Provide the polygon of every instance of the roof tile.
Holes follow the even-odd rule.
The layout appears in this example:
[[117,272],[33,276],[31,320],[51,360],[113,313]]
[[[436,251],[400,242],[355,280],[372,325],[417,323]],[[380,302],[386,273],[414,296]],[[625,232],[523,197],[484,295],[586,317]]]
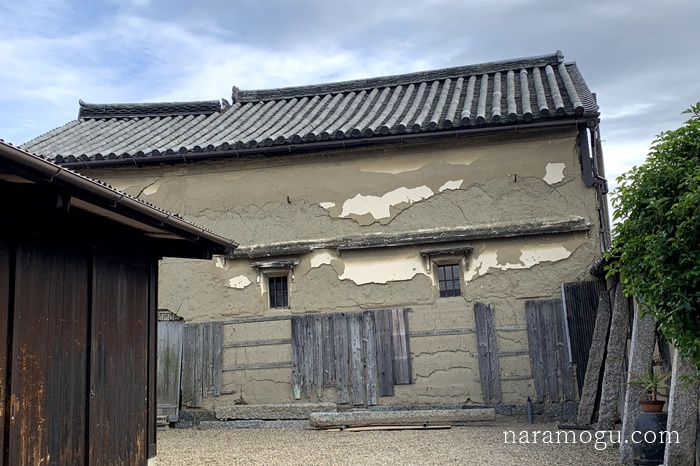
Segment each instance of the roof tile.
[[127,104],[88,104],[81,101],[78,119],[24,144],[23,148],[63,162],[85,155],[88,162],[125,159],[132,163],[134,155],[143,161],[164,155],[197,153],[205,156],[231,150],[249,150],[263,146],[291,145],[311,148],[315,143],[353,138],[379,137],[398,134],[531,124],[559,119],[597,118],[598,107],[575,63],[564,63],[560,52],[555,54],[400,75],[334,83],[276,89],[241,91],[234,87],[232,106],[222,105],[216,101]]

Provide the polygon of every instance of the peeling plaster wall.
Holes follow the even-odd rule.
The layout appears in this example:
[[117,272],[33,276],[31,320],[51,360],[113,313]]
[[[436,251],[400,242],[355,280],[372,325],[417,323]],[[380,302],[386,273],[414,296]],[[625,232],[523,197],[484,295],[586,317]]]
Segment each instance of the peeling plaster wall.
[[[588,268],[600,254],[595,191],[583,186],[575,130],[562,129],[341,151],[294,157],[225,160],[171,166],[90,170],[86,174],[104,181],[239,242],[243,246],[374,233],[407,232],[422,229],[475,226],[549,218],[582,217],[593,225],[591,231],[468,242],[473,250],[463,262],[462,297],[439,298],[434,270],[415,246],[345,251],[322,249],[301,256],[288,285],[290,309],[268,309],[268,295],[249,259],[220,259],[216,261],[162,260],[159,307],[169,309],[189,321],[224,320],[245,317],[334,312],[410,306],[410,330],[474,329],[474,301],[494,303],[499,352],[527,350],[524,300],[560,297],[560,282],[589,279]],[[482,403],[475,333],[410,338],[415,384],[396,387],[396,396],[379,399],[380,404],[429,403]],[[205,400],[211,404],[293,402],[290,367],[224,372],[223,389],[234,393]],[[503,403],[523,403],[527,396],[534,396],[533,380],[519,380],[530,372],[528,355],[500,356]],[[275,363],[291,360],[290,344],[225,349],[224,366]],[[290,338],[290,322],[286,320],[248,324],[224,325],[226,342]],[[334,389],[324,390],[324,401],[335,401]],[[521,330],[499,332],[498,327],[524,326]]]
[[242,245],[263,244],[313,238],[325,238],[375,232],[411,231],[418,228],[451,227],[574,215],[596,220],[595,197],[592,189],[586,189],[581,179],[576,131],[569,129],[522,132],[505,135],[374,147],[293,157],[289,156],[212,161],[166,166],[89,170],[85,172],[168,210],[179,212],[187,219],[234,239]]

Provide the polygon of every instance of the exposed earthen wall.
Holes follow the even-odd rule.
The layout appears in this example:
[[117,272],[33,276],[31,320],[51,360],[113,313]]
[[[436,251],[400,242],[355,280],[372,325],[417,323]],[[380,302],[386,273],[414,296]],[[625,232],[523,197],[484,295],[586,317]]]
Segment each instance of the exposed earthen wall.
[[[478,301],[494,303],[499,352],[509,353],[499,357],[503,403],[520,403],[534,394],[527,353],[524,300],[560,297],[560,283],[588,279],[588,269],[600,253],[595,191],[583,185],[575,130],[520,132],[502,136],[447,140],[307,155],[248,160],[239,159],[170,166],[93,170],[87,173],[168,210],[178,211],[189,220],[236,240],[242,247],[302,240],[317,240],[372,233],[395,233],[442,228],[496,225],[580,217],[592,225],[588,231],[468,241],[473,249],[462,262],[462,297],[439,298],[434,268],[420,253],[421,245],[345,251],[330,248],[299,255],[290,280],[290,309],[269,309],[266,289],[250,259],[218,258],[217,262],[162,260],[159,304],[190,321],[223,320],[242,317],[403,307],[410,307],[410,331],[475,328],[473,302]],[[380,404],[482,402],[475,333],[411,338],[414,384],[397,386],[395,396],[379,399]],[[207,402],[228,405],[235,400],[250,403],[293,402],[290,367],[228,371],[223,376],[223,389],[234,393]],[[291,361],[291,344],[225,348],[224,366],[235,366]],[[225,325],[224,342],[290,338],[290,322],[286,321]],[[335,400],[334,390],[325,389],[324,400]]]

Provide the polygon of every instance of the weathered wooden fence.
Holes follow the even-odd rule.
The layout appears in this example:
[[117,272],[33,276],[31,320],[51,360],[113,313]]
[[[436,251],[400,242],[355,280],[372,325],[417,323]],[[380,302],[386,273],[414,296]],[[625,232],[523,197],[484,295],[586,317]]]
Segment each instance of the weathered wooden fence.
[[571,359],[576,365],[577,384],[579,393],[582,393],[585,376],[588,365],[589,351],[592,344],[598,305],[601,293],[607,293],[605,282],[601,280],[594,280],[590,281],[562,283],[562,293],[564,308],[571,345]]
[[569,347],[563,309],[562,300],[557,299],[549,300],[529,300],[525,302],[531,370],[536,392],[536,400],[542,403],[546,398],[549,402],[570,401],[575,399],[572,367],[569,358]]
[[393,396],[395,384],[412,384],[408,323],[408,309],[391,309],[389,310],[365,311],[293,316],[291,324],[292,342],[292,382],[295,398],[300,400],[302,392],[310,398],[314,387],[317,396],[321,397],[323,388],[336,387],[337,403],[351,403],[355,405],[377,405],[377,396]]
[[178,414],[180,398],[180,388],[182,361],[182,343],[185,323],[181,320],[158,321],[157,379],[157,414],[158,418],[165,417],[166,422],[177,422]]
[[203,323],[188,323],[184,325],[182,359],[182,404],[191,407],[201,407],[203,398],[211,394],[218,397],[221,393],[221,384],[223,337],[223,329],[222,322],[205,322]]

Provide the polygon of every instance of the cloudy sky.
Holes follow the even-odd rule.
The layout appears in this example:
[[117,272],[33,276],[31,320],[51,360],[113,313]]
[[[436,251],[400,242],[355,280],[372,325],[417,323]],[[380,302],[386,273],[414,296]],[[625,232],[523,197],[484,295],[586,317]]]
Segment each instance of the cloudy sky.
[[682,124],[681,111],[700,99],[700,50],[696,28],[700,21],[700,0],[589,0],[582,2],[555,0],[358,0],[351,2],[323,0],[201,0],[197,2],[177,0],[28,0],[20,2],[3,1],[0,7],[0,138],[17,145],[78,117],[78,98],[93,103],[205,100],[229,98],[232,85],[245,89],[280,87],[377,76],[552,53],[562,49],[566,61],[576,61],[591,90],[597,93],[602,113],[602,133],[609,180],[642,161],[655,134]]

